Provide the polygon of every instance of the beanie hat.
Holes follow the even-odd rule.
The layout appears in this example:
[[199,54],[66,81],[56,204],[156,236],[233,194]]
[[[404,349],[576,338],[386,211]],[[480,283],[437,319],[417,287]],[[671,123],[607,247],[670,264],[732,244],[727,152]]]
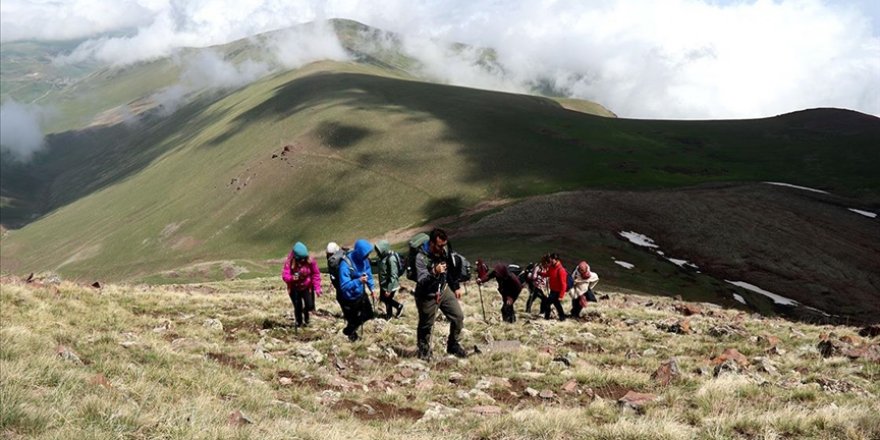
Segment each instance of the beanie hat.
[[331,255],[336,253],[340,250],[340,246],[335,242],[329,242],[326,248],[326,253]]
[[308,257],[308,250],[306,246],[301,242],[296,242],[294,246],[293,247],[293,252],[295,257],[298,258],[304,258]]

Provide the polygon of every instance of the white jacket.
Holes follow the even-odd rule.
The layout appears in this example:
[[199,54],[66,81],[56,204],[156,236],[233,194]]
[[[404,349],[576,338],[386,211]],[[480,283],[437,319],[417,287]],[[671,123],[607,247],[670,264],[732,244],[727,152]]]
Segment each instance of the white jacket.
[[573,300],[578,298],[589,290],[595,288],[599,281],[599,277],[596,272],[592,272],[588,278],[584,278],[579,270],[576,270],[573,276],[574,284],[573,288],[568,291]]

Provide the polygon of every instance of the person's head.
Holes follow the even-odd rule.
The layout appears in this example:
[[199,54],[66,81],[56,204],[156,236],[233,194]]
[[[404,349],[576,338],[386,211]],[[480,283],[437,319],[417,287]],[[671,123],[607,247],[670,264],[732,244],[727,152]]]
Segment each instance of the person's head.
[[548,256],[548,261],[551,266],[553,266],[561,262],[561,260],[558,253],[550,253]]
[[446,248],[448,241],[448,237],[445,231],[439,228],[435,228],[430,232],[429,237],[429,250],[432,254],[439,255],[445,255],[447,251]]
[[502,263],[497,263],[493,269],[496,275],[496,278],[501,279],[505,279],[509,277],[510,273],[507,265]]
[[370,254],[373,250],[373,246],[370,242],[365,239],[358,239],[355,243],[352,252],[353,256],[358,259],[364,260],[368,258]]
[[550,266],[550,254],[545,254],[541,257],[539,265],[543,267],[547,267]]
[[588,263],[584,261],[581,261],[578,265],[577,269],[581,274],[581,275],[585,277],[589,277],[590,275],[590,267]]
[[308,260],[308,250],[306,246],[301,242],[296,242],[293,247],[292,252],[293,252],[294,258],[297,262],[304,262]]
[[375,246],[375,250],[377,254],[380,258],[384,258],[386,256],[390,253],[390,243],[386,240],[383,239],[378,241]]
[[335,242],[329,242],[327,245],[326,250],[326,254],[329,255],[333,255],[340,251],[340,246]]

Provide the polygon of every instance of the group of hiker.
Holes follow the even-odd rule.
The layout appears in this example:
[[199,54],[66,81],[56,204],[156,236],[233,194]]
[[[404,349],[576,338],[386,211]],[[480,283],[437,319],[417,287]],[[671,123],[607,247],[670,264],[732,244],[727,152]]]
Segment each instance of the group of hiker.
[[[400,278],[404,276],[416,283],[412,294],[418,314],[417,335],[418,356],[422,359],[432,359],[431,334],[439,310],[450,324],[446,350],[448,354],[464,358],[467,354],[458,341],[465,321],[459,302],[463,292],[463,284],[471,279],[471,265],[463,256],[450,249],[448,234],[442,229],[436,228],[428,233],[419,233],[409,241],[409,252],[405,257],[392,250],[387,240],[381,240],[374,245],[364,239],[358,239],[350,250],[332,242],[326,246],[327,267],[346,326],[342,331],[352,342],[359,339],[358,331],[364,323],[376,317],[375,300],[381,301],[385,306],[384,319],[391,319],[402,315],[404,305],[395,298],[401,289]],[[530,264],[524,269],[515,264],[496,264],[491,271],[481,260],[476,261],[477,281],[482,301],[482,284],[495,278],[502,301],[501,314],[504,322],[516,322],[515,303],[524,286],[528,288],[529,297],[526,303],[526,313],[530,313],[533,302],[540,298],[540,311],[547,320],[555,308],[557,319],[564,320],[567,316],[561,303],[567,292],[572,300],[570,317],[578,317],[588,301],[596,301],[593,289],[600,279],[583,260],[569,274],[557,253],[543,255],[540,262]],[[307,327],[310,321],[310,312],[315,310],[315,298],[322,295],[320,269],[303,243],[297,241],[286,259],[282,271],[294,312],[297,327]],[[376,253],[379,284],[377,296],[370,255]]]

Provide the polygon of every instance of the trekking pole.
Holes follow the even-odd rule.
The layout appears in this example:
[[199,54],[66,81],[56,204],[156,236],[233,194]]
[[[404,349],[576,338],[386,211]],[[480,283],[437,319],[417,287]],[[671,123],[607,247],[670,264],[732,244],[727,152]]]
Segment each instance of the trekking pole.
[[484,318],[484,322],[487,322],[487,317],[483,300],[482,289],[482,285],[478,282],[478,287],[481,305],[482,313]]

